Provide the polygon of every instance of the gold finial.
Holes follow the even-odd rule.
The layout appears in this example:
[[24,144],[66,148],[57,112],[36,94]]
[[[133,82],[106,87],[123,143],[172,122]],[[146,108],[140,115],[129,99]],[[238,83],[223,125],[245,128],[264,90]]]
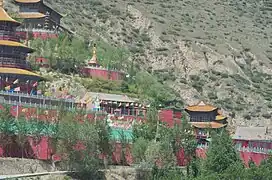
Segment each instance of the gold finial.
[[93,65],[95,64],[96,66],[98,64],[97,60],[96,51],[96,43],[95,45],[94,43],[93,47],[92,51],[93,49],[93,54],[91,59],[88,63],[88,64]]
[[0,7],[3,8],[4,0],[0,0]]
[[94,44],[93,47],[93,56],[96,56],[96,44]]

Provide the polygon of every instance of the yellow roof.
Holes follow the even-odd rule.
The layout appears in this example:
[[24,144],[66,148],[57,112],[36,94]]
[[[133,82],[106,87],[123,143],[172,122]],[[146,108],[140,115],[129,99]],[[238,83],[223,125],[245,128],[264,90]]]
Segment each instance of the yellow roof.
[[1,7],[0,8],[0,21],[5,21],[15,23],[19,25],[20,23],[9,16],[5,10]]
[[44,14],[37,12],[35,13],[19,13],[19,17],[22,18],[30,18],[28,19],[35,18],[41,18],[45,17],[45,14]]
[[218,108],[214,106],[209,104],[206,104],[202,101],[201,100],[198,104],[186,107],[185,109],[189,111],[198,111],[203,112],[216,110]]
[[189,122],[193,125],[192,126],[199,128],[210,128],[214,129],[221,128],[227,125],[228,124],[223,124],[215,122]]
[[4,40],[0,40],[0,45],[11,46],[13,46],[22,47],[30,49],[31,48],[29,48],[23,44],[15,41]]
[[218,121],[226,119],[226,117],[221,115],[217,115],[216,117],[216,121]]
[[41,76],[37,74],[27,70],[15,68],[6,68],[0,67],[0,73],[5,74],[14,74],[23,75],[34,76],[41,77]]
[[37,3],[41,1],[42,0],[15,0],[15,2],[22,3]]

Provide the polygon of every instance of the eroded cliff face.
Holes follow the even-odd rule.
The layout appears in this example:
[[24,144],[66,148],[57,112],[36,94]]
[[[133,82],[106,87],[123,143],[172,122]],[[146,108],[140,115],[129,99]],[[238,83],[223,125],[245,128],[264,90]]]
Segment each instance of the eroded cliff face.
[[265,125],[272,126],[271,121],[272,105],[271,101],[272,97],[272,62],[272,25],[270,5],[264,1],[249,1],[245,2],[212,0],[207,2],[191,0],[173,1],[175,0],[163,1],[156,0],[151,2],[146,0],[132,1],[110,0],[95,1],[81,0],[75,1],[65,0],[47,0],[48,3],[62,13],[67,15],[63,18],[63,23],[81,36],[89,36],[101,38],[108,43],[125,46],[131,53],[130,59],[135,60],[142,69],[150,70],[158,76],[164,76],[165,82],[179,93],[187,104],[194,104],[200,100],[204,100],[223,108],[228,117],[231,126],[244,125],[261,126]]
[[[240,49],[233,47],[230,43],[224,42],[220,42],[214,46],[220,47],[211,47],[203,43],[196,40],[186,40],[176,37],[169,41],[162,40],[160,33],[156,33],[156,26],[148,28],[151,23],[141,12],[133,7],[129,6],[128,10],[134,17],[130,24],[141,31],[147,33],[150,38],[149,44],[142,55],[138,57],[140,62],[145,62],[145,67],[151,68],[155,71],[168,71],[174,78],[174,80],[164,82],[180,93],[181,97],[185,100],[187,104],[196,104],[201,98],[224,109],[224,113],[229,116],[229,121],[231,126],[243,125],[252,126],[271,126],[271,108],[270,99],[272,90],[271,87],[272,67],[268,59],[261,54],[255,53],[248,49]],[[164,54],[159,54],[158,51],[168,51]]]

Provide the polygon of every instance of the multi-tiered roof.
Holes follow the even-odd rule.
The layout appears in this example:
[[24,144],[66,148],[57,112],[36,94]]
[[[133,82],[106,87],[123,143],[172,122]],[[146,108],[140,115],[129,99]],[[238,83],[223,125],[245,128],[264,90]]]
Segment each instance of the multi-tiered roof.
[[0,0],[0,76],[1,80],[6,79],[21,79],[25,81],[33,80],[37,81],[41,79],[40,75],[37,74],[30,71],[30,67],[28,62],[26,60],[27,54],[33,52],[33,49],[29,48],[20,42],[18,37],[16,35],[16,28],[21,24],[10,17],[6,12],[3,7],[3,0]]
[[21,9],[20,10],[19,16],[22,18],[27,19],[33,19],[42,18],[46,17],[46,12],[53,12],[57,14],[61,19],[62,15],[48,6],[44,4],[43,0],[16,0],[14,1],[20,5],[20,6],[29,7],[34,4],[37,4],[36,9],[35,11],[31,11],[27,8]]
[[218,109],[219,108],[210,104],[206,104],[205,102],[201,101],[195,105],[189,106],[184,109],[189,113],[190,117],[190,122],[194,127],[202,129],[209,128],[215,129],[224,127],[227,125],[227,121],[225,120],[228,118],[222,115],[222,111]]

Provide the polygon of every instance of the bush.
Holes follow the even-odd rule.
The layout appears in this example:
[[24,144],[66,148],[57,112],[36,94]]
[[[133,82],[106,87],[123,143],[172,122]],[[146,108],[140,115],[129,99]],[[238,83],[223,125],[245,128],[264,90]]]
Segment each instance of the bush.
[[138,138],[133,144],[132,148],[132,152],[135,163],[139,163],[145,161],[145,152],[148,146],[149,143],[150,142],[142,137]]

